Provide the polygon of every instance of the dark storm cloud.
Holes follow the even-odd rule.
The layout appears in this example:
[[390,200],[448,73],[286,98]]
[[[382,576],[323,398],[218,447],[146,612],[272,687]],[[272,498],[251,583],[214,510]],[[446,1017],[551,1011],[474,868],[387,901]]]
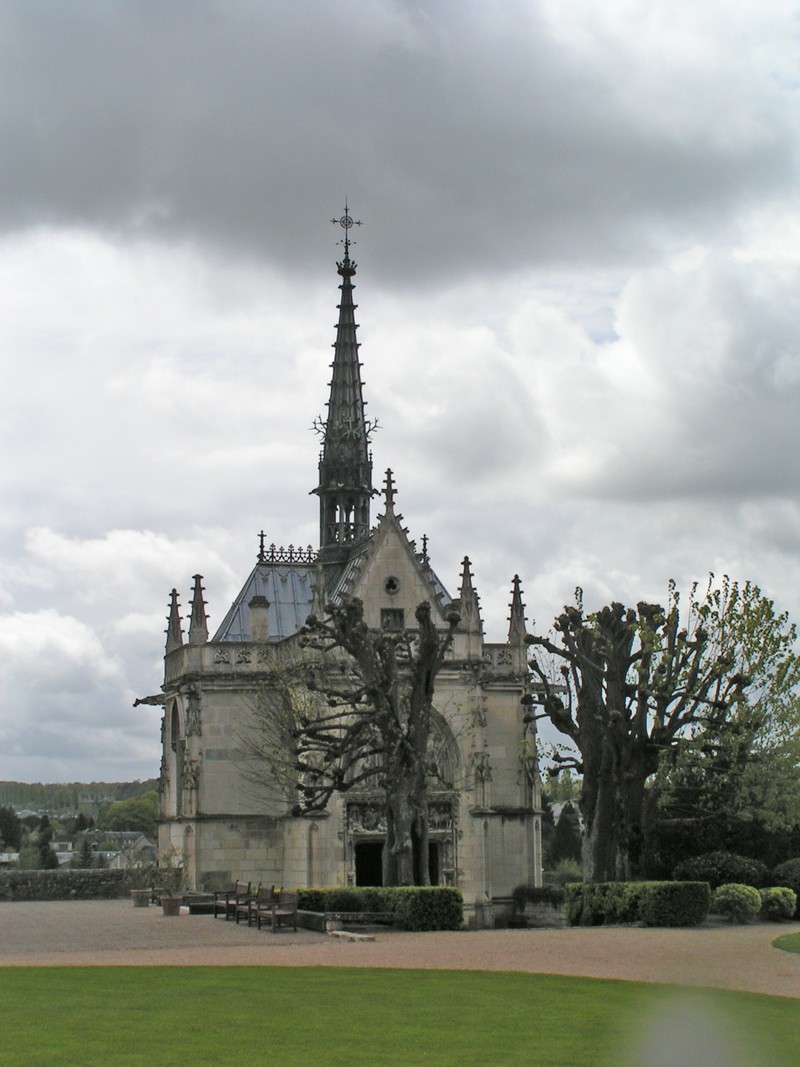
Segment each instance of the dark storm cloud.
[[786,0],[593,0],[250,2],[240,0],[5,0],[0,11],[0,438],[6,462],[0,466],[0,777],[145,777],[158,771],[158,710],[130,705],[160,687],[166,607],[174,585],[185,612],[196,572],[204,575],[211,627],[217,626],[254,562],[259,529],[277,543],[309,544],[317,538],[315,414],[324,410],[337,293],[335,216],[346,194],[365,228],[355,232],[361,349],[369,411],[382,425],[374,440],[375,482],[391,465],[411,537],[430,536],[431,560],[453,595],[465,553],[472,559],[488,639],[503,639],[512,575],[520,573],[530,614],[543,626],[581,584],[588,604],[661,598],[670,575],[683,585],[711,570],[757,581],[798,614],[800,346],[796,344],[800,271],[800,201],[796,196],[798,23]]
[[[763,92],[755,102],[757,131],[714,139],[703,126],[678,134],[660,127],[663,115],[638,106],[635,81],[625,96],[614,90],[616,70],[556,39],[537,5],[366,3],[144,2],[36,2],[13,0],[4,7],[0,118],[3,170],[0,222],[9,230],[34,224],[83,225],[211,242],[297,267],[318,244],[320,227],[346,195],[371,224],[369,254],[375,270],[414,279],[524,262],[642,260],[668,240],[667,226],[693,215],[695,228],[712,234],[734,203],[747,202],[756,189],[785,184],[793,173],[782,121]],[[748,88],[746,64],[731,92]]]

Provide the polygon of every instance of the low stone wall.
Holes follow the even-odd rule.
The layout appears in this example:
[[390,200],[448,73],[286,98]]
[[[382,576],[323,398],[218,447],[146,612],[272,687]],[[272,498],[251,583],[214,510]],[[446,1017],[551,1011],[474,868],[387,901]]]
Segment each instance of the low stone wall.
[[22,901],[112,898],[128,896],[130,889],[142,886],[140,870],[102,869],[64,869],[42,870],[6,869],[0,871],[0,901]]
[[326,917],[324,913],[313,912],[305,910],[298,909],[297,916],[298,927],[323,933],[327,932],[328,928],[326,922]]
[[536,928],[562,928],[566,926],[566,908],[564,904],[554,905],[544,902],[526,902],[523,914],[526,926]]

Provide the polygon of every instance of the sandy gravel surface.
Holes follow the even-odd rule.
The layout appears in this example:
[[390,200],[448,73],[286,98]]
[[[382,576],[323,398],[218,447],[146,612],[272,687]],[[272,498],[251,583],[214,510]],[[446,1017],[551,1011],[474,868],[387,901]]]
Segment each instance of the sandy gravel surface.
[[800,998],[800,955],[775,950],[770,943],[780,934],[799,930],[797,925],[758,924],[739,927],[712,925],[697,929],[612,928],[520,931],[514,930],[422,934],[389,932],[377,934],[375,942],[349,943],[308,931],[259,931],[207,916],[164,917],[158,907],[134,908],[129,900],[0,903],[0,966],[145,965],[361,966],[376,967],[501,970],[624,979],[736,989]]

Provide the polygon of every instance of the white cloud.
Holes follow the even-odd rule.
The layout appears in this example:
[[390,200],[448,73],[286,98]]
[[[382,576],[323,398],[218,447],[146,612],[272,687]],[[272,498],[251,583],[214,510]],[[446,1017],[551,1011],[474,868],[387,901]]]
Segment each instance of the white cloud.
[[521,574],[530,614],[543,626],[581,584],[589,602],[662,597],[669,576],[684,584],[711,569],[759,581],[782,606],[800,612],[797,542],[800,484],[795,411],[798,406],[798,22],[790,0],[693,3],[643,0],[509,2],[502,9],[447,0],[434,8],[390,1],[307,7],[233,0],[225,5],[38,5],[10,0],[3,13],[15,46],[0,74],[0,148],[5,171],[0,216],[0,495],[0,608],[14,718],[2,708],[1,777],[140,777],[157,770],[157,711],[130,708],[133,697],[157,690],[168,592],[176,585],[186,612],[193,573],[203,573],[213,629],[254,562],[260,528],[276,543],[314,543],[317,535],[315,416],[324,412],[338,281],[334,269],[342,193],[365,226],[356,233],[358,315],[369,413],[383,425],[374,442],[376,483],[391,465],[411,535],[429,534],[432,561],[453,593],[465,553],[471,557],[489,637],[504,634],[511,576]]
[[122,706],[132,703],[122,660],[107,650],[91,627],[78,619],[47,609],[36,612],[0,615],[0,686],[4,695],[0,709],[0,741],[4,776],[23,779],[35,770],[35,778],[47,778],[47,771],[59,778],[71,776],[67,770],[81,767],[92,779],[91,766],[108,768],[114,761],[113,747],[125,753],[121,763],[142,773],[149,765],[153,734],[143,721],[137,725]]
[[9,616],[0,616],[0,650],[2,654],[1,669],[5,683],[27,678],[38,693],[51,696],[60,692],[73,693],[83,687],[87,673],[94,679],[93,685],[103,688],[119,681],[120,662],[108,658],[101,644],[89,626],[75,618],[62,616],[50,609],[34,613],[15,613]]
[[707,0],[701,5],[686,0],[620,0],[600,5],[585,0],[564,4],[554,0],[543,0],[541,6],[553,35],[591,67],[620,108],[651,131],[653,138],[666,139],[675,146],[708,143],[734,156],[751,147],[765,147],[784,134],[779,78],[797,78],[797,32],[791,5],[784,0],[771,0],[761,5]]

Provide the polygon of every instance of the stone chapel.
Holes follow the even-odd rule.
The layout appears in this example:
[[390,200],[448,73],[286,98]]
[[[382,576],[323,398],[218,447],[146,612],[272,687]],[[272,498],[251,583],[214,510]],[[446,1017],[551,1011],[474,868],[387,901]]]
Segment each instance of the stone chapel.
[[370,423],[365,414],[353,296],[356,265],[350,258],[350,215],[344,211],[344,256],[338,267],[341,294],[326,418],[319,423],[322,442],[315,487],[320,517],[318,550],[267,546],[262,532],[255,565],[215,633],[209,634],[202,576],[195,576],[186,635],[176,590],[172,591],[167,630],[163,694],[146,701],[163,704],[159,847],[181,849],[190,887],[220,890],[236,879],[293,887],[380,884],[385,826],[381,794],[353,790],[335,794],[324,813],[297,815],[273,796],[255,800],[240,742],[261,679],[278,650],[290,648],[309,614],[351,596],[362,599],[366,624],[374,628],[411,629],[417,605],[427,600],[437,627],[447,628],[446,615],[454,610],[461,615],[452,646],[435,683],[436,732],[445,766],[430,789],[430,883],[460,887],[466,913],[525,884],[541,884],[541,801],[534,724],[521,701],[529,690],[525,638],[527,621],[518,577],[511,582],[508,633],[502,642],[486,642],[468,557],[463,560],[455,599],[432,568],[426,537],[419,551],[396,510],[393,474],[387,471],[380,514],[371,520],[374,496]]

